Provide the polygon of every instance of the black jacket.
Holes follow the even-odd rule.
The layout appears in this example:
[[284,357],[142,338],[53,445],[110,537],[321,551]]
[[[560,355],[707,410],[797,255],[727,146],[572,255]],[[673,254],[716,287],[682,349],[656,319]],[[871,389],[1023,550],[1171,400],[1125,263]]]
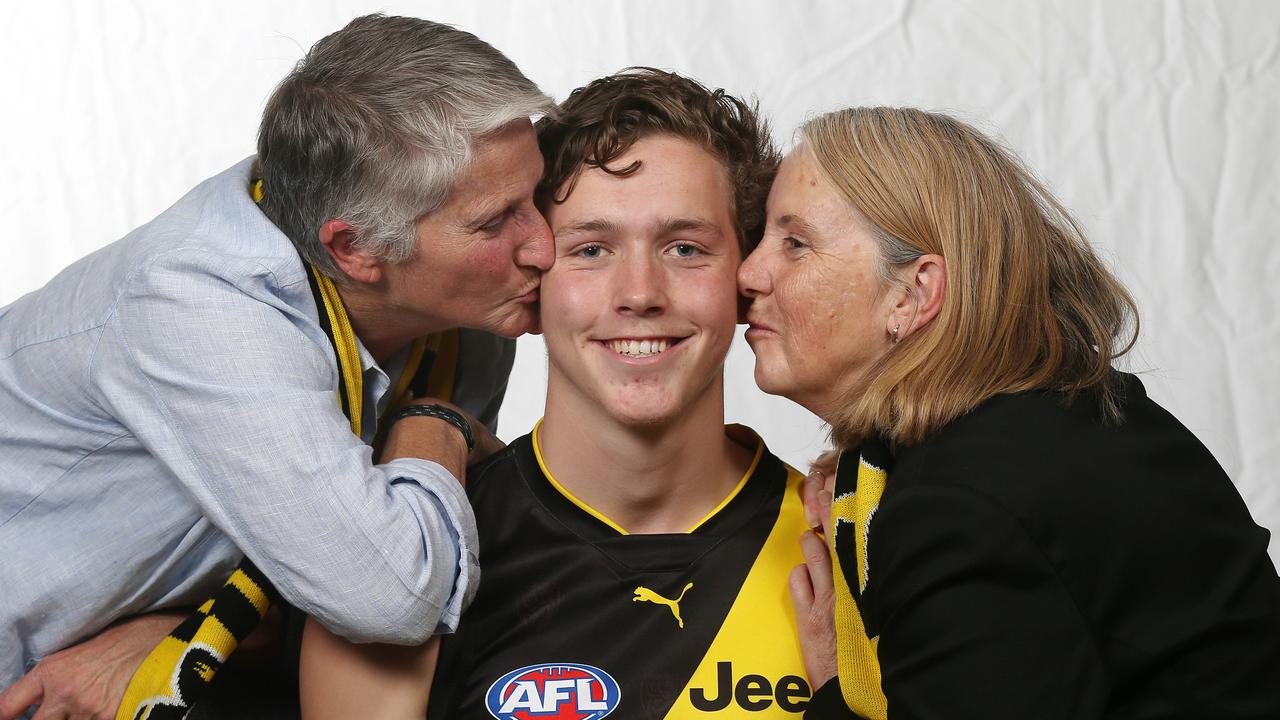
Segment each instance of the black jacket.
[[[1136,720],[1280,718],[1280,580],[1267,552],[1269,534],[1252,520],[1238,492],[1211,454],[1185,427],[1148,397],[1138,379],[1125,375],[1124,423],[1102,423],[1095,398],[1084,396],[1069,404],[1059,394],[1036,392],[997,396],[917,445],[890,455],[881,443],[869,443],[861,450],[887,458],[888,481],[867,535],[867,585],[857,599],[870,637],[879,636],[878,654],[890,720],[1103,718]],[[806,717],[849,717],[831,710],[840,688],[823,687]],[[856,483],[856,456],[842,459],[836,494]],[[849,553],[839,552],[846,577],[858,577]]]

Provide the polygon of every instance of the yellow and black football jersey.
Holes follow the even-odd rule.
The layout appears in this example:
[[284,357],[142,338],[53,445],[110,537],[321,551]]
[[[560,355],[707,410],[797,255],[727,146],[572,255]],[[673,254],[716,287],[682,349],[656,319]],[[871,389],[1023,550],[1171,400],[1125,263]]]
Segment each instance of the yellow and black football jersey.
[[799,493],[800,474],[771,454],[753,431],[729,425],[728,436],[756,452],[750,468],[730,495],[690,532],[682,534],[629,534],[562,488],[542,464],[534,431],[469,473],[468,490],[479,524],[482,573],[480,589],[456,634],[444,638],[428,714],[429,718],[685,719],[703,717],[799,718],[811,694],[804,670],[787,583],[790,571],[803,561],[798,540],[806,528]]

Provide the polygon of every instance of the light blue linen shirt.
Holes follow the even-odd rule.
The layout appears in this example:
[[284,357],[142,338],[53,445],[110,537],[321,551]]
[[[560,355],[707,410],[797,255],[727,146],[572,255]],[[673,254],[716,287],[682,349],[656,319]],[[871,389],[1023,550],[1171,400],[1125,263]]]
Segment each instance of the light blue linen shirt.
[[[288,601],[351,640],[418,643],[437,631],[451,631],[478,584],[476,527],[464,492],[453,475],[434,462],[408,458],[374,466],[368,442],[394,383],[362,346],[366,438],[354,437],[337,401],[338,371],[331,344],[321,328],[303,264],[288,239],[262,214],[246,193],[252,157],[201,184],[149,224],[67,268],[44,287],[0,309],[0,688],[7,687],[42,656],[82,639],[120,617],[205,600],[247,553]],[[463,330],[453,400],[489,424],[495,421],[514,355],[513,341]]]

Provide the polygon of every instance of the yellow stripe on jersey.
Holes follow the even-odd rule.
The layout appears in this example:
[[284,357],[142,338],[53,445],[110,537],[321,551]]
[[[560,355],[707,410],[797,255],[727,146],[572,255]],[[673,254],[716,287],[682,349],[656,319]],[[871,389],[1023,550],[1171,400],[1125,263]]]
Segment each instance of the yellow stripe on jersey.
[[[726,426],[726,434],[745,447],[747,442],[754,443],[755,448],[753,460],[746,471],[732,490],[717,505],[686,532],[692,533],[712,518],[731,502],[741,491],[754,473],[764,453],[765,445],[756,433],[748,428],[736,424]],[[613,520],[580,499],[558,481],[545,463],[540,444],[540,430],[543,420],[539,419],[535,425],[531,435],[534,454],[538,465],[543,474],[551,485],[572,504],[616,531],[622,535],[630,535],[629,531]]]
[[548,481],[556,490],[573,504],[591,516],[602,522],[622,535],[630,535],[628,531],[620,525],[575,496],[556,479],[546,464],[540,446],[540,430],[543,420],[539,419],[532,432],[532,441],[533,449],[538,466]]
[[725,429],[732,434],[739,429],[746,430],[750,437],[743,437],[738,439],[744,444],[748,441],[753,441],[755,445],[755,451],[753,459],[743,476],[727,496],[708,513],[691,527],[688,532],[693,532],[712,518],[728,505],[741,491],[755,472],[764,454],[765,446],[762,440],[753,432],[742,426],[732,425]]
[[[788,467],[787,485],[777,520],[747,575],[735,600],[702,660],[666,717],[671,720],[685,720],[718,711],[710,708],[723,707],[723,716],[735,717],[749,711],[752,718],[797,718],[812,693],[807,682],[797,633],[795,613],[788,589],[788,580],[791,570],[803,562],[799,540],[803,532],[807,531],[799,489],[803,475]],[[765,678],[768,688],[759,682],[743,675],[753,675]],[[745,692],[736,692],[740,685],[748,686]],[[746,699],[750,705],[742,706],[738,699]],[[726,697],[725,692],[733,692],[734,697]]]

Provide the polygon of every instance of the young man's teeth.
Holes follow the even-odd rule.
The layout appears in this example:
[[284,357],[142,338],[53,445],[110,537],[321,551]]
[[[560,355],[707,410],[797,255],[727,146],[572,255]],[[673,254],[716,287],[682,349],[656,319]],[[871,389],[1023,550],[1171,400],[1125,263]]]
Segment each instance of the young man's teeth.
[[666,339],[654,339],[652,340],[616,340],[610,341],[610,348],[618,353],[631,357],[643,357],[658,354],[670,348],[670,341]]

